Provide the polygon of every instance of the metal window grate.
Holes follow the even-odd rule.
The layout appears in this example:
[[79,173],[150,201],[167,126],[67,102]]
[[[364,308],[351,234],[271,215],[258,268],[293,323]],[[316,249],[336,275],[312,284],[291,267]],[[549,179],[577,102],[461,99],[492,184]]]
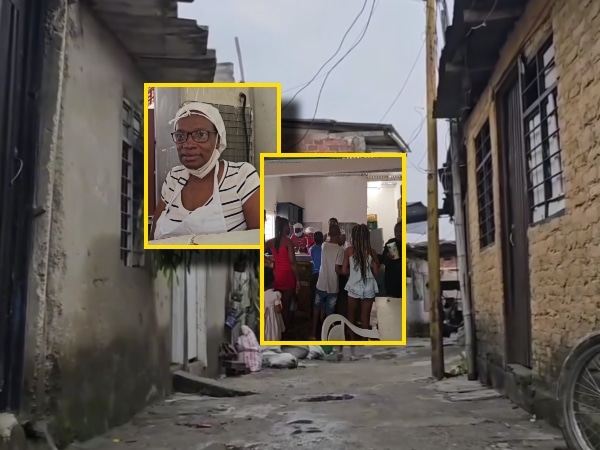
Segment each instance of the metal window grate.
[[135,267],[143,264],[143,236],[142,219],[144,184],[144,166],[143,143],[141,133],[142,115],[140,111],[133,108],[129,102],[123,101],[122,131],[121,192],[121,215],[120,256],[125,266]]
[[494,244],[495,240],[495,220],[494,207],[493,184],[493,170],[489,121],[486,121],[475,139],[477,192],[478,204],[479,234],[480,247],[482,249]]
[[343,222],[339,222],[340,232],[341,230],[342,234],[345,234],[346,236],[347,241],[350,241],[352,233],[352,230],[354,226],[358,225],[358,223],[352,222],[347,222],[349,223]]
[[529,209],[529,217],[530,223],[536,223],[563,211],[565,207],[565,199],[559,125],[558,120],[557,85],[558,77],[555,61],[555,52],[551,38],[523,69],[521,79],[526,161],[527,165],[527,174]]
[[253,138],[252,111],[250,107],[245,107],[245,124],[248,137],[248,143],[246,140],[246,135],[244,128],[243,112],[244,108],[229,105],[211,104],[218,109],[223,119],[226,130],[227,140],[227,147],[222,156],[223,159],[234,162],[253,162]]

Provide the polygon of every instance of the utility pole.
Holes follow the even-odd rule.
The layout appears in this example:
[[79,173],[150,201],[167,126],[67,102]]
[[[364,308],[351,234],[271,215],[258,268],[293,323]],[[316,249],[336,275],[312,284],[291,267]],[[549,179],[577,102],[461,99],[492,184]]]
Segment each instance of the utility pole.
[[431,362],[433,377],[439,380],[445,376],[441,307],[440,266],[438,196],[438,179],[437,175],[438,161],[437,125],[434,116],[434,109],[437,87],[437,27],[436,0],[426,0],[426,66],[427,88],[427,131],[428,165],[427,177],[428,189],[428,263],[430,314]]

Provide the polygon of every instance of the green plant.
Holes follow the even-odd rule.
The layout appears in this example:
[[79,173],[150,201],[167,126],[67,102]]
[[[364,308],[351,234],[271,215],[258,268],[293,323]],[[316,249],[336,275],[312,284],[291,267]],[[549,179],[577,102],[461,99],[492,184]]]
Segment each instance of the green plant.
[[151,259],[152,274],[155,279],[160,272],[165,277],[169,286],[172,287],[174,280],[178,282],[176,273],[178,268],[182,266],[190,274],[192,260],[195,253],[199,253],[199,250],[158,250],[147,252]]

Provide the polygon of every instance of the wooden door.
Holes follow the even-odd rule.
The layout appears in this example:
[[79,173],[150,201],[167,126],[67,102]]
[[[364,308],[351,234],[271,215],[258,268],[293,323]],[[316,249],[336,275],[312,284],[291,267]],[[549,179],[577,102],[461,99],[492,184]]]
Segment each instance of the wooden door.
[[518,74],[516,69],[513,76],[508,79],[499,95],[498,114],[500,121],[499,131],[503,210],[502,217],[502,235],[503,261],[506,343],[506,364],[516,363],[530,368],[531,363],[531,318],[528,235],[529,221],[529,209],[525,152],[522,121],[521,93]]

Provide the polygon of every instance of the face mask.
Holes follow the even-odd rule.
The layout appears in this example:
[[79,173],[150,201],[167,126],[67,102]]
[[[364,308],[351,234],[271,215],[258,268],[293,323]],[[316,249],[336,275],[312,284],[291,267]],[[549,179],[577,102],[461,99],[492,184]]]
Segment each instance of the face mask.
[[303,236],[303,233],[301,232],[296,232],[295,235],[300,238],[301,237]]

